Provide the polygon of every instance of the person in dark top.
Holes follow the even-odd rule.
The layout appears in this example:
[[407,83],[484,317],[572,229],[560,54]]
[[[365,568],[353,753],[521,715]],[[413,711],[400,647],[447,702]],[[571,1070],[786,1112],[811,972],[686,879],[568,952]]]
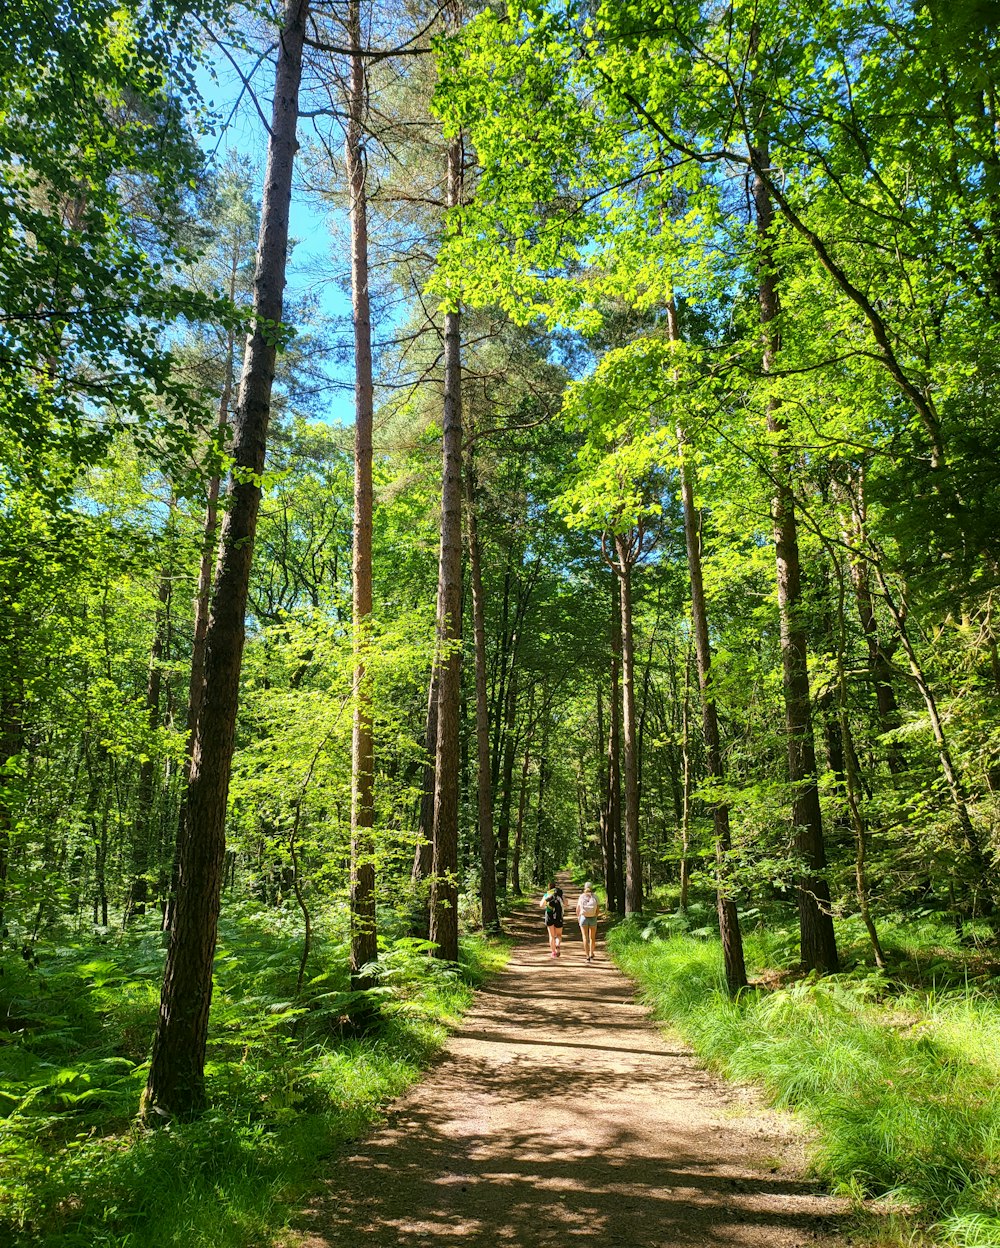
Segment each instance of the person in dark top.
[[544,910],[544,917],[549,941],[551,957],[556,958],[560,957],[564,915],[562,889],[552,885],[544,894],[539,904]]

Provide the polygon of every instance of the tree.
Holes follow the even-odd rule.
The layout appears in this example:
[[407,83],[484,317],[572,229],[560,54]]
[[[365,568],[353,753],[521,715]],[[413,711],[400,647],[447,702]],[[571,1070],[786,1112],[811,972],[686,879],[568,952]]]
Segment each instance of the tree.
[[234,428],[233,469],[207,633],[204,694],[186,798],[185,836],[179,848],[177,894],[150,1070],[141,1110],[144,1121],[197,1116],[205,1107],[204,1065],[225,838],[225,817],[233,750],[248,587],[264,463],[278,329],[281,322],[288,243],[288,222],[308,0],[287,0],[279,47],[254,291],[253,332],[248,338]]

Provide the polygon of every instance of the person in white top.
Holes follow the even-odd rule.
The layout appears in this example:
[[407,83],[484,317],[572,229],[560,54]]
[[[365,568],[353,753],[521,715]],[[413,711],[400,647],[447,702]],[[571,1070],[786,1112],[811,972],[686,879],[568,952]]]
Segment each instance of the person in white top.
[[596,941],[597,923],[600,912],[598,900],[592,889],[591,882],[586,882],[576,904],[576,911],[581,931],[585,955],[587,962],[593,961],[596,955]]

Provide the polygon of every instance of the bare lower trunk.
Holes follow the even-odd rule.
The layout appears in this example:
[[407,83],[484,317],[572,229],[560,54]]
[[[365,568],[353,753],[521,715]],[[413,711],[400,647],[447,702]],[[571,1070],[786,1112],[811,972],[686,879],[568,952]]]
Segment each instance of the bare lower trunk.
[[[684,457],[685,439],[683,430],[678,429],[678,440],[681,457],[681,475],[685,538],[687,551],[693,628],[707,772],[710,779],[721,781],[725,778],[716,704],[712,684],[712,656],[702,568],[701,532],[701,515],[695,506],[694,470],[689,457]],[[731,843],[729,809],[725,803],[717,802],[712,806],[716,864],[717,909],[728,992],[735,996],[747,983],[742,937],[736,904],[727,879]],[[674,340],[678,339],[675,309],[671,306],[671,326]]]
[[372,986],[371,966],[377,960],[377,938],[373,849],[374,801],[374,744],[370,685],[366,673],[367,631],[372,610],[373,436],[373,387],[368,255],[366,177],[362,132],[368,101],[368,84],[361,42],[360,0],[349,0],[347,28],[351,66],[345,155],[350,194],[352,305],[355,357],[355,442],[353,556],[352,572],[354,657],[352,763],[350,910],[351,934],[351,984],[355,990]]
[[[430,939],[436,944],[436,957],[453,962],[458,959],[458,782],[460,767],[461,628],[462,464],[462,418],[460,312],[456,307],[445,314],[442,508],[437,611],[438,658],[437,663],[439,693],[436,759],[430,921]],[[449,144],[447,202],[450,207],[460,203],[463,156],[461,138]]]
[[415,848],[411,879],[415,894],[415,910],[410,933],[418,938],[427,939],[429,930],[428,888],[433,865],[433,826],[435,759],[437,735],[438,694],[435,669],[431,675],[429,682],[424,744],[426,759],[422,769],[422,781],[417,843]]
[[[609,908],[619,914],[625,914],[625,882],[621,808],[621,740],[620,653],[621,648],[620,613],[616,611],[616,617],[612,621],[612,648],[610,682],[608,756],[608,804],[607,808],[608,854],[610,869],[611,885],[608,895]],[[617,595],[617,579],[613,585]],[[614,606],[619,605],[615,596]]]
[[496,859],[497,863],[497,884],[499,892],[506,893],[507,889],[510,822],[510,816],[513,797],[513,774],[516,746],[517,670],[516,665],[512,671],[507,685],[505,717],[502,773],[500,788],[500,807],[497,834]]
[[[151,755],[141,762],[136,794],[136,816],[133,823],[132,876],[121,923],[125,928],[133,917],[145,914],[149,895],[148,878],[150,851],[153,844],[158,805],[154,796],[155,759]],[[172,581],[169,569],[164,569],[161,574],[147,677],[146,706],[147,723],[151,736],[159,727],[163,660]]]
[[623,769],[624,778],[625,914],[641,913],[643,906],[642,879],[639,837],[639,806],[636,711],[634,680],[635,658],[631,590],[632,559],[627,540],[622,535],[616,535],[615,542],[618,564],[621,625]]
[[[812,727],[806,635],[801,622],[802,602],[797,524],[793,492],[789,484],[789,453],[778,443],[774,449],[773,464],[775,487],[771,503],[776,559],[789,780],[794,789],[792,814],[796,848],[807,869],[798,882],[801,960],[805,968],[834,973],[838,968],[838,958],[832,918]],[[770,248],[773,212],[766,184],[756,175],[752,184],[758,231],[762,246],[758,293],[764,345],[763,372],[772,372],[780,346],[780,335],[775,322],[780,310],[774,263]],[[786,427],[777,399],[768,399],[767,420],[769,431],[780,438]],[[760,139],[755,156],[767,164],[766,142]]]
[[481,883],[480,887],[483,927],[489,932],[499,927],[496,896],[496,853],[493,826],[490,729],[487,690],[487,666],[485,620],[485,606],[475,499],[474,468],[470,449],[467,460],[465,484],[466,492],[466,522],[472,591],[475,656],[477,759],[477,787]]
[[[190,671],[187,720],[187,742],[183,773],[184,785],[188,785],[200,711],[204,694],[206,641],[213,568],[215,564],[218,527],[218,504],[221,482],[217,474],[209,479],[203,527],[198,581],[194,602],[195,609]],[[180,864],[180,848],[186,831],[186,790],[179,809],[168,890],[163,909],[163,930],[170,930],[173,922],[173,910]],[[221,449],[228,428],[234,378],[233,356],[235,349],[235,334],[230,330],[227,337],[227,352],[223,388],[219,402],[216,435]],[[229,290],[230,298],[235,299],[239,258],[234,250]]]
[[247,344],[233,446],[234,465],[207,630],[204,694],[193,756],[187,799],[187,829],[181,848],[177,895],[152,1058],[140,1115],[147,1123],[197,1116],[206,1106],[204,1068],[225,843],[225,819],[235,733],[247,594],[265,453],[276,352],[273,328],[282,318],[291,190],[303,48],[308,0],[287,0],[280,42],[254,293],[254,329]]

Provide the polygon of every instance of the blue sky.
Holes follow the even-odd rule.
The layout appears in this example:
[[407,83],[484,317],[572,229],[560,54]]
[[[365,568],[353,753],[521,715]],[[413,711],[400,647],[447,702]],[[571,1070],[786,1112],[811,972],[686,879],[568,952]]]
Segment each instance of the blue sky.
[[[346,257],[334,253],[343,250],[331,236],[329,209],[320,207],[298,181],[293,190],[289,228],[294,243],[287,274],[286,298],[291,302],[307,296],[317,301],[321,315],[331,318],[350,316],[350,302],[337,279],[343,275]],[[257,173],[257,195],[262,187],[266,155],[267,131],[257,108],[242,83],[235,69],[221,52],[211,58],[211,68],[200,66],[196,76],[201,95],[220,119],[213,135],[205,136],[205,149],[220,161],[231,151],[251,160]],[[324,418],[335,423],[353,422],[353,394],[343,386],[353,378],[350,369],[327,362],[322,369],[333,384],[322,398]],[[262,113],[270,117],[274,72],[273,55],[261,62],[251,81]]]

